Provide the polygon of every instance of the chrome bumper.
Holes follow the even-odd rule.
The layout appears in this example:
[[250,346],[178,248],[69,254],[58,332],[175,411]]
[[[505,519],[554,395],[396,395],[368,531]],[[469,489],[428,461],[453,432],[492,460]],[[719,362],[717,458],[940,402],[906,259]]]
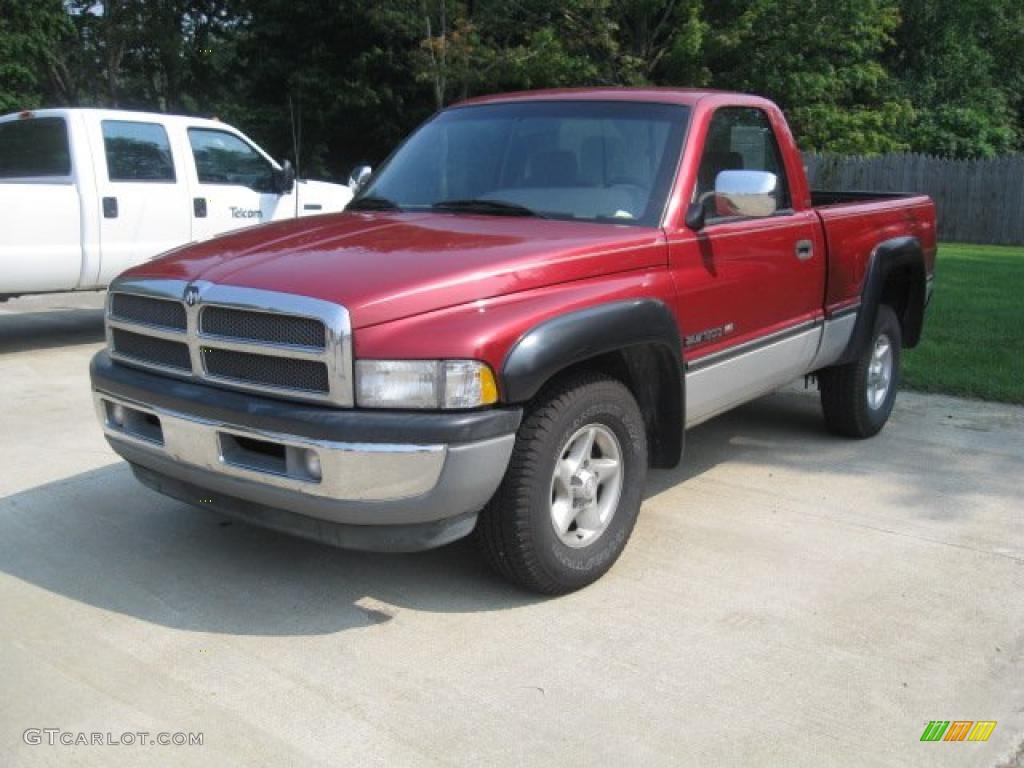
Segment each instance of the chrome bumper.
[[[94,390],[94,401],[100,422],[111,446],[128,461],[167,478],[237,500],[343,525],[377,526],[426,524],[479,511],[494,493],[506,469],[515,439],[514,434],[455,445],[335,442],[266,431],[196,417]],[[199,497],[192,501],[201,507],[209,500]]]

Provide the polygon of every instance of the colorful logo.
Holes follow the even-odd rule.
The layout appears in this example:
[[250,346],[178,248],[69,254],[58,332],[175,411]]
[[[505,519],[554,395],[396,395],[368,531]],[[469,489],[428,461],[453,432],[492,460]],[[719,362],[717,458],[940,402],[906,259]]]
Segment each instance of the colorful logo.
[[939,741],[976,741],[980,742],[987,741],[995,728],[997,721],[930,721],[922,735],[920,740],[932,742]]

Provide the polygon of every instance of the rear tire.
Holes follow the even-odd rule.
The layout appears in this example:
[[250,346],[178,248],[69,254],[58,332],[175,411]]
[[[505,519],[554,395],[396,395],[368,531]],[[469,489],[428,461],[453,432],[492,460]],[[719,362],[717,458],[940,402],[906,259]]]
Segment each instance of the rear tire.
[[496,494],[479,517],[475,537],[486,560],[502,576],[531,591],[552,595],[572,592],[594,582],[612,566],[622,552],[633,529],[641,505],[647,467],[647,443],[643,418],[634,398],[621,382],[601,374],[585,372],[555,382],[539,395],[520,428],[506,475]]
[[855,362],[822,370],[818,375],[823,410],[826,424],[830,431],[840,435],[856,438],[867,438],[875,435],[884,427],[892,412],[898,386],[902,347],[901,328],[894,310],[889,305],[879,305],[872,338]]

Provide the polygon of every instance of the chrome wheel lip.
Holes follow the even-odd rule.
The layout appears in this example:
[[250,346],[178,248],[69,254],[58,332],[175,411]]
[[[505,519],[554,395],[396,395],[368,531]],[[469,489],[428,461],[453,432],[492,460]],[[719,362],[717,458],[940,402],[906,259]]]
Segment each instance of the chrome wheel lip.
[[884,406],[893,383],[894,363],[893,345],[889,335],[882,333],[875,339],[868,367],[866,395],[868,407],[874,410],[879,410]]
[[549,516],[555,534],[564,545],[576,549],[587,547],[601,537],[608,528],[616,513],[622,493],[624,477],[624,455],[620,442],[612,429],[600,423],[591,423],[580,428],[566,441],[557,455],[549,489]]

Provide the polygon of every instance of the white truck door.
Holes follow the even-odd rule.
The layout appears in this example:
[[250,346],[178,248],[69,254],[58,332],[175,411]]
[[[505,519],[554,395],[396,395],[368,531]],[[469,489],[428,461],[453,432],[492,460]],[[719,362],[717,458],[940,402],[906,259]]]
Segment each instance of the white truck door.
[[68,126],[64,116],[34,116],[30,114],[0,121],[0,222],[0,295],[70,290],[79,287],[82,264],[82,211],[72,163]]
[[294,198],[290,195],[283,196],[274,191],[274,167],[268,159],[240,136],[228,130],[208,127],[189,127],[187,132],[193,159],[190,175],[193,197],[192,240],[202,240],[229,231],[270,221],[294,216]]
[[118,119],[95,119],[91,128],[96,139],[93,146],[102,148],[101,159],[97,162],[96,185],[100,206],[101,282],[105,284],[125,269],[151,259],[163,252],[190,241],[190,211],[187,186],[183,177],[183,162],[175,162],[165,125],[153,120],[128,120]]

